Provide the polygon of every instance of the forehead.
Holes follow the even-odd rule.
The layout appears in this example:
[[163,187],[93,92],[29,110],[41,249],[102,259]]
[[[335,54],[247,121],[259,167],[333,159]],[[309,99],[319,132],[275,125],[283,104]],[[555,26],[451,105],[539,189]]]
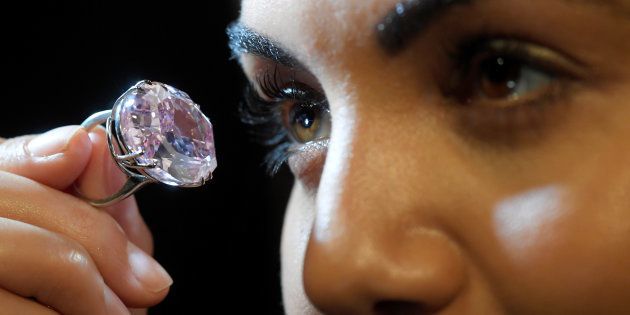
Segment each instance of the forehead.
[[[246,26],[278,43],[310,69],[316,72],[319,65],[337,65],[344,56],[343,52],[360,52],[374,44],[369,42],[377,35],[376,27],[388,13],[397,8],[399,4],[410,2],[445,3],[458,2],[453,0],[257,0],[243,0],[240,20]],[[620,21],[628,22],[630,17],[630,0],[540,0],[531,2],[540,7],[551,6],[543,15],[553,12],[552,7],[559,5],[565,8],[572,6],[605,13],[611,18],[624,17]],[[532,0],[460,0],[465,3],[486,4],[486,8],[498,6],[510,8],[513,4],[515,13]]]
[[[262,27],[271,27],[280,25],[285,26],[289,24],[296,27],[302,28],[304,27],[311,28],[315,25],[324,30],[329,29],[338,29],[340,26],[346,28],[357,22],[356,18],[360,17],[364,20],[369,17],[370,13],[380,12],[379,8],[385,8],[396,2],[393,0],[243,0],[242,5],[242,19],[246,21]],[[352,20],[354,23],[347,23]],[[283,29],[285,32],[290,30]]]
[[[242,0],[242,20],[259,30],[273,32],[274,35],[299,33],[303,35],[306,30],[317,33],[338,34],[347,31],[365,30],[382,18],[386,11],[395,7],[396,3],[405,1],[387,0]],[[630,0],[551,0],[569,3],[587,5],[604,8],[615,13],[630,16]],[[506,0],[506,2],[526,2],[531,0]],[[442,0],[446,3],[450,0]]]

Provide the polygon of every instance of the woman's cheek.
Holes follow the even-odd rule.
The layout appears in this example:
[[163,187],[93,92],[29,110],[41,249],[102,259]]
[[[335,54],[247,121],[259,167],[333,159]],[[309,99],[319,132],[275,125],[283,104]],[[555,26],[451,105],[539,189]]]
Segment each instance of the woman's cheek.
[[[548,313],[554,310],[559,313],[573,312],[612,314],[616,311],[630,308],[630,275],[625,271],[630,264],[630,199],[619,194],[605,193],[615,188],[609,184],[630,186],[629,175],[607,176],[608,182],[602,178],[579,184],[574,182],[569,185],[550,185],[533,189],[501,200],[493,210],[494,228],[498,247],[495,252],[484,256],[497,258],[490,265],[496,286],[504,297],[504,302],[515,310],[528,310],[532,313]],[[615,174],[624,174],[621,169]],[[549,305],[544,305],[543,301],[549,301]],[[504,256],[498,259],[497,254]]]
[[526,262],[531,256],[539,252],[538,247],[542,244],[550,244],[554,237],[554,228],[567,214],[563,202],[564,188],[559,185],[551,185],[529,190],[507,198],[498,202],[494,210],[493,222],[497,238],[504,251],[514,263]]

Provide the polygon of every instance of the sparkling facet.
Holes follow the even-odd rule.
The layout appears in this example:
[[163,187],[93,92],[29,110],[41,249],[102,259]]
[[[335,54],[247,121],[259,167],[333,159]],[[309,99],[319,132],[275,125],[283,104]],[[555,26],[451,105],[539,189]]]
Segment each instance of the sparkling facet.
[[137,84],[135,89],[129,90],[118,100],[115,107],[119,112],[119,126],[123,141],[129,153],[145,152],[135,160],[141,164],[157,164],[157,167],[143,169],[148,175],[166,184],[180,186],[200,184],[207,180],[217,165],[212,126],[209,120],[187,94],[168,85],[156,82],[143,81]]

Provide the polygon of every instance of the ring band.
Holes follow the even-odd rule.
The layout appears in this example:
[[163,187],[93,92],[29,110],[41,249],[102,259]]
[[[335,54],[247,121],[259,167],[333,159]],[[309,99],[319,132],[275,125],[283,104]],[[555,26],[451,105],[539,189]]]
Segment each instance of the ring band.
[[209,120],[187,94],[168,85],[154,81],[144,80],[134,85],[116,100],[112,109],[95,113],[88,117],[81,125],[87,132],[105,122],[108,146],[111,155],[120,170],[129,177],[119,191],[110,196],[100,199],[91,199],[86,197],[76,188],[77,192],[88,202],[95,207],[105,207],[116,203],[128,197],[146,184],[158,182],[177,187],[200,187],[212,178],[212,173],[217,166],[212,125]]

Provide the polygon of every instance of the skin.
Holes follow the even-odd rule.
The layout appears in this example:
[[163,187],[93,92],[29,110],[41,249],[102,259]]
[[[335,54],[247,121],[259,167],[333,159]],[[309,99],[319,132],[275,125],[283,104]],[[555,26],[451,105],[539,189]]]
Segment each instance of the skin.
[[162,267],[150,257],[153,245],[151,235],[140,214],[133,198],[102,210],[91,207],[77,196],[74,186],[87,196],[100,197],[112,192],[125,179],[121,172],[115,172],[108,151],[104,130],[100,128],[89,133],[78,126],[66,126],[38,136],[25,136],[12,139],[2,139],[0,146],[0,262],[0,304],[5,314],[147,314],[143,308],[156,304],[164,298],[172,281]]
[[[296,180],[286,214],[281,249],[284,306],[287,314],[626,314],[630,313],[630,119],[630,2],[616,1],[616,9],[574,1],[546,0],[524,1],[486,0],[448,13],[397,55],[388,54],[377,44],[375,26],[397,3],[391,0],[255,0],[242,0],[241,23],[281,45],[307,68],[294,77],[321,91],[328,99],[332,120],[330,139],[323,145],[306,145],[288,160]],[[502,137],[502,130],[464,123],[466,112],[449,109],[437,84],[449,70],[440,44],[466,32],[485,30],[519,36],[561,52],[580,66],[562,94],[543,105],[538,123],[511,128],[512,136]],[[246,75],[252,83],[261,72],[275,64],[271,60],[245,53],[239,57]]]
[[[601,5],[585,5],[583,1],[537,0],[486,0],[448,13],[397,55],[388,54],[376,43],[375,26],[396,3],[391,0],[243,0],[241,22],[285,47],[307,68],[295,77],[326,95],[333,122],[329,140],[299,147],[287,162],[297,178],[287,210],[282,241],[282,280],[285,310],[289,314],[621,314],[630,313],[630,160],[630,66],[630,26],[627,1],[618,1],[615,11]],[[150,257],[152,240],[132,198],[100,212],[79,199],[71,186],[92,197],[108,195],[123,179],[111,166],[102,129],[89,133],[76,127],[67,127],[60,133],[6,139],[0,145],[0,304],[3,311],[14,314],[130,314],[129,307],[146,307],[161,301],[173,280]],[[506,33],[533,41],[569,56],[577,66],[560,94],[538,107],[535,123],[518,111],[510,128],[487,127],[491,119],[506,119],[493,109],[470,114],[477,102],[462,110],[452,109],[438,85],[450,71],[443,47],[463,32],[475,33],[482,30]],[[251,81],[274,62],[247,53],[240,58],[245,73]]]

